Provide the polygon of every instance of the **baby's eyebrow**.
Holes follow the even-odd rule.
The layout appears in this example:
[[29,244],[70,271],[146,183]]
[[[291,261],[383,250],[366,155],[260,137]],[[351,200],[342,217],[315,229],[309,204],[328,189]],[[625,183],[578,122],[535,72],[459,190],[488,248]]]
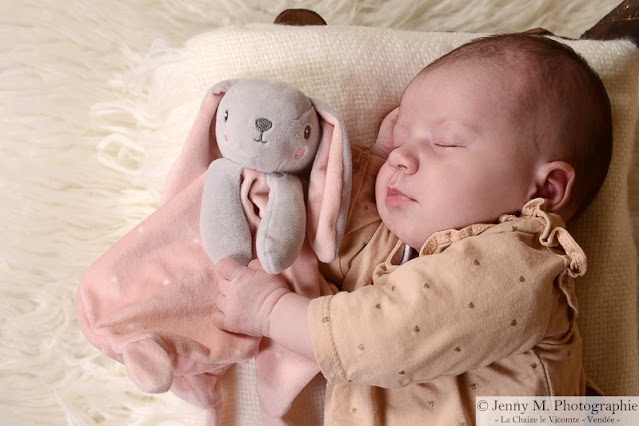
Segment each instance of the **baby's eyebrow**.
[[432,125],[435,128],[442,128],[445,130],[449,130],[451,129],[456,131],[460,129],[476,134],[480,133],[478,124],[452,118],[446,117],[433,121]]

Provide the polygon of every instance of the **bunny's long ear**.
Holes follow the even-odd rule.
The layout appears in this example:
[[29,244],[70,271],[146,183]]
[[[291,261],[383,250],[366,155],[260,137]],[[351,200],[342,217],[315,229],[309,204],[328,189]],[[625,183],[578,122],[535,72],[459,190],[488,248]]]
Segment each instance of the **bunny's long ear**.
[[311,244],[320,261],[325,262],[330,262],[336,257],[345,229],[350,197],[352,167],[350,146],[348,140],[345,126],[341,118],[328,107],[318,100],[310,98],[319,116],[322,129],[322,135],[318,151],[311,172],[309,185],[307,209],[307,234]]
[[225,80],[213,86],[206,94],[201,104],[200,109],[179,155],[167,174],[160,203],[163,204],[186,187],[205,171],[213,160],[221,157],[215,135],[215,117],[220,100],[236,80]]

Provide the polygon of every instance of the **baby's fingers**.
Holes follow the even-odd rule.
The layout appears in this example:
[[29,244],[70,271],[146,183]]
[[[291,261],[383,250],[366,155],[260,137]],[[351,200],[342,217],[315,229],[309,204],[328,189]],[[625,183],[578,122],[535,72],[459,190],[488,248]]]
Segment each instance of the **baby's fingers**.
[[254,259],[249,262],[248,267],[249,269],[257,271],[261,271],[264,272],[264,269],[261,263],[258,259]]
[[215,269],[218,274],[223,278],[227,280],[231,280],[235,278],[245,267],[234,260],[230,258],[223,258],[215,264]]
[[218,309],[217,311],[213,312],[211,318],[213,323],[218,329],[225,330],[227,329],[226,318],[226,316],[223,311]]
[[216,296],[216,300],[217,310],[212,313],[212,321],[215,326],[220,329],[230,331],[235,331],[233,322],[235,318],[233,312],[229,312],[230,307],[227,304],[230,300],[225,297],[224,294],[221,293]]

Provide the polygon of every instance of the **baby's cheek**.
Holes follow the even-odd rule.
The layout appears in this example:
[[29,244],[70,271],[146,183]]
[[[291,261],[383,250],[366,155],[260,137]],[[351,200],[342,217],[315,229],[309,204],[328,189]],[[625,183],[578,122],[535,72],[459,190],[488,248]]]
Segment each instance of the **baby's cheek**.
[[384,166],[378,173],[375,183],[375,201],[377,209],[381,216],[383,221],[384,221],[383,213],[385,213],[386,209],[385,203],[386,201],[387,186],[386,182],[388,180],[384,171]]
[[375,190],[375,194],[376,202],[378,205],[385,200],[383,200],[386,190],[386,186],[384,176],[384,171],[383,166],[378,173],[376,178],[374,190]]

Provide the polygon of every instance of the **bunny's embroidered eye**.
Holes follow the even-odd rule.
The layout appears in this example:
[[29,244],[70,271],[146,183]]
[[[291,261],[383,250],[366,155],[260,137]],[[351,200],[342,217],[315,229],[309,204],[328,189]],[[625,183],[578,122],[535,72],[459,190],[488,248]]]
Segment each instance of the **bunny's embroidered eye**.
[[224,122],[227,122],[229,114],[227,109],[224,114]]
[[310,126],[306,126],[304,130],[304,139],[309,139],[311,133],[311,129]]

